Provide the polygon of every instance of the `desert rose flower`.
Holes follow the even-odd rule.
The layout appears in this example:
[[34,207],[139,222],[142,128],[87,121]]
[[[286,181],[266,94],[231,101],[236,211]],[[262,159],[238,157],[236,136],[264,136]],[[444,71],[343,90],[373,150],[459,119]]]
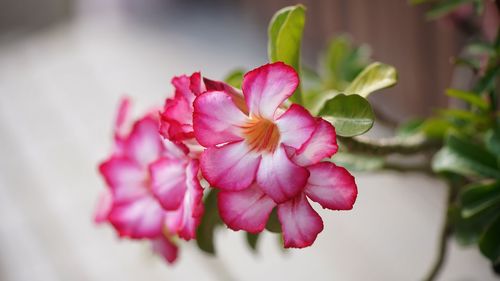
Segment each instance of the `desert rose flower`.
[[238,105],[234,98],[224,91],[207,91],[196,98],[194,102],[194,134],[201,145],[207,147],[201,157],[201,169],[206,180],[213,186],[221,189],[218,198],[218,205],[221,217],[230,228],[255,233],[263,230],[271,212],[277,206],[285,243],[285,247],[305,247],[311,245],[323,228],[322,220],[309,203],[307,197],[319,203],[326,208],[337,210],[351,209],[356,197],[357,191],[354,179],[345,169],[328,162],[319,162],[324,158],[332,156],[337,150],[335,130],[331,124],[320,118],[315,119],[301,106],[293,104],[286,110],[282,108],[284,101],[293,94],[299,83],[298,75],[292,68],[282,63],[266,64],[244,75],[242,87],[245,105]]
[[121,104],[116,121],[115,132],[115,144],[111,156],[98,167],[107,184],[108,188],[102,195],[98,205],[95,220],[99,222],[109,222],[116,230],[120,237],[125,237],[133,239],[147,239],[152,241],[154,251],[160,254],[169,262],[173,262],[177,256],[177,247],[172,241],[175,234],[187,240],[195,238],[195,230],[200,221],[203,210],[202,200],[203,190],[199,182],[198,173],[198,160],[190,158],[185,147],[181,147],[167,140],[162,140],[158,132],[158,120],[155,114],[147,114],[133,123],[131,130],[127,132],[127,113],[129,105],[129,101],[125,99]]

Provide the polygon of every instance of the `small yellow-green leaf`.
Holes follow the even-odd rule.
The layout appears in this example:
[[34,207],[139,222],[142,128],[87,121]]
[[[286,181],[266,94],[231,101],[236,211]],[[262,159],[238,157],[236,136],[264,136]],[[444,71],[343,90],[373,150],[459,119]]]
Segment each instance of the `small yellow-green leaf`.
[[460,99],[464,101],[481,109],[486,110],[488,109],[488,103],[477,94],[473,92],[464,91],[456,89],[446,89],[446,94],[451,97],[456,97],[454,98]]
[[362,134],[369,130],[373,126],[374,118],[374,113],[368,101],[364,98],[358,95],[349,95],[339,94],[325,103],[325,106],[320,110],[320,115],[333,124],[336,129],[337,134],[341,136],[350,137]]
[[345,92],[346,95],[356,94],[366,98],[370,94],[375,91],[389,87],[395,85],[397,81],[397,72],[395,68],[389,65],[384,64],[377,62],[375,62],[366,67],[354,80],[346,89]]

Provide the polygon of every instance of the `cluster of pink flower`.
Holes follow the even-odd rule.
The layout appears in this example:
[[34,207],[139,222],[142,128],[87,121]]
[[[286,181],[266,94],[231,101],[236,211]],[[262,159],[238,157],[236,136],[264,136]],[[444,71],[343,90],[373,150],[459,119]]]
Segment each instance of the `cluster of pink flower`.
[[193,239],[204,211],[202,177],[214,188],[218,188],[218,207],[221,218],[229,228],[254,233],[263,231],[273,209],[277,208],[278,217],[281,224],[285,247],[301,248],[311,245],[323,228],[322,219],[310,205],[308,198],[331,210],[350,210],[357,196],[357,188],[353,177],[347,170],[323,159],[331,157],[337,150],[335,129],[330,123],[320,118],[315,118],[304,108],[296,103],[286,107],[286,101],[296,89],[300,80],[293,68],[282,63],[272,63],[257,68],[244,75],[241,91],[221,82],[202,78],[200,73],[174,78],[175,96],[166,100],[161,114],[149,113],[134,123],[129,132],[126,125],[129,102],[125,99],[120,106],[115,127],[115,143],[112,155],[98,167],[109,188],[102,195],[95,218],[97,222],[109,222],[121,237],[152,240],[154,250],[171,263],[177,258],[176,236],[188,240]]

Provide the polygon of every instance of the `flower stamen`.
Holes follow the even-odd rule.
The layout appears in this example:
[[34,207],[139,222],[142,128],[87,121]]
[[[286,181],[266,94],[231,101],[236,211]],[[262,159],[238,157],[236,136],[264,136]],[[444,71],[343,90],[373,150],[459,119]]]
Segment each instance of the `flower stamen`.
[[251,149],[251,150],[258,151],[273,152],[277,147],[279,143],[280,135],[279,131],[276,125],[271,121],[261,117],[255,116],[242,127],[245,138]]

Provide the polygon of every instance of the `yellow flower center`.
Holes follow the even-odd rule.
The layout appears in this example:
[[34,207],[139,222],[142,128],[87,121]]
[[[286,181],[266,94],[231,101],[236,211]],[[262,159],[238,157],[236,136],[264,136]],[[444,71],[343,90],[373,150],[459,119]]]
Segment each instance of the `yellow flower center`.
[[245,138],[251,149],[255,151],[273,152],[277,147],[279,143],[280,138],[280,134],[278,128],[272,121],[256,116],[255,116],[242,127]]

